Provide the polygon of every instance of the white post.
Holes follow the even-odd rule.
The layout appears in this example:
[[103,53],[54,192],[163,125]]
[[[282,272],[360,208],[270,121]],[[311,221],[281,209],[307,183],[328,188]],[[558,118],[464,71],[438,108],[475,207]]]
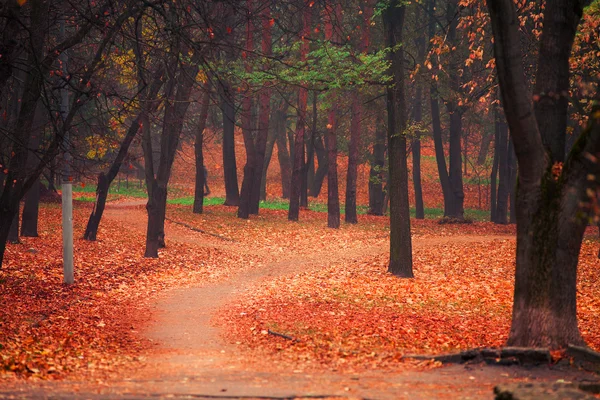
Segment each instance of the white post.
[[[65,284],[74,284],[73,250],[73,228],[72,205],[72,184],[69,164],[71,160],[69,152],[69,133],[66,129],[64,132],[64,166],[62,184],[62,228],[63,250],[63,272]],[[69,96],[65,87],[61,91],[61,115],[64,123],[69,111]],[[63,51],[60,57],[61,64],[62,76],[67,80],[67,67],[68,57],[66,51]],[[63,18],[60,24],[61,38],[65,38],[65,20]]]
[[72,206],[72,185],[68,178],[62,182],[62,227],[63,249],[63,266],[64,284],[74,284],[73,249],[73,229]]

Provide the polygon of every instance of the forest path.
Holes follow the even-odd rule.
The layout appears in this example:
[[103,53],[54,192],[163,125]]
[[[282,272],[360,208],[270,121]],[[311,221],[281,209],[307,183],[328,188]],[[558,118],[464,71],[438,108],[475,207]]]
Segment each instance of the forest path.
[[[240,398],[294,398],[335,396],[346,398],[393,399],[404,398],[418,399],[441,398],[491,398],[493,386],[503,382],[526,379],[556,380],[575,378],[574,373],[543,368],[527,369],[511,367],[499,367],[450,365],[439,369],[420,371],[413,369],[393,371],[370,370],[359,374],[342,374],[326,370],[318,373],[288,370],[268,360],[249,360],[248,351],[238,349],[239,345],[226,342],[221,334],[223,328],[215,325],[213,319],[218,312],[254,286],[274,278],[384,254],[389,251],[388,236],[384,234],[359,246],[330,246],[302,251],[293,249],[280,253],[259,246],[223,240],[213,236],[193,231],[183,226],[167,222],[167,242],[176,241],[196,246],[217,248],[230,253],[259,257],[263,261],[253,268],[241,268],[239,273],[219,282],[200,287],[183,288],[171,290],[156,303],[152,322],[144,334],[156,343],[141,368],[125,379],[120,378],[94,387],[100,397],[179,397],[235,399]],[[145,232],[146,224],[144,201],[107,206],[105,217],[123,222],[130,228]],[[515,239],[508,235],[453,235],[412,239],[415,251],[424,246]],[[328,240],[335,240],[335,233]],[[81,388],[86,393],[91,389]]]

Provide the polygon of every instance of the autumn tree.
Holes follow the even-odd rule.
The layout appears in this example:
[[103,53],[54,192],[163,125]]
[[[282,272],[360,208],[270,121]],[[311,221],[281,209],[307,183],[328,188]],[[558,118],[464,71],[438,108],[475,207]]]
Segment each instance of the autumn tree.
[[597,157],[600,152],[600,113],[597,102],[592,111],[588,126],[581,134],[567,156],[565,155],[570,83],[569,59],[579,23],[587,2],[576,0],[550,0],[546,1],[533,94],[529,89],[522,63],[520,21],[513,0],[487,1],[492,23],[497,70],[502,102],[518,163],[518,183],[516,203],[517,247],[513,315],[508,345],[563,348],[570,344],[582,344],[583,340],[578,328],[576,303],[578,258],[587,221],[587,210],[580,205],[589,200],[585,191],[596,186],[599,172]]
[[406,127],[406,110],[404,86],[404,55],[403,46],[397,46],[403,42],[403,29],[406,7],[397,1],[393,0],[383,12],[383,18],[385,34],[385,45],[390,51],[390,73],[393,79],[387,89],[387,102],[388,124],[387,129],[390,184],[389,183],[390,203],[390,261],[388,270],[395,275],[409,278],[413,277],[412,264],[412,249],[410,233],[408,190],[407,146],[405,131]]

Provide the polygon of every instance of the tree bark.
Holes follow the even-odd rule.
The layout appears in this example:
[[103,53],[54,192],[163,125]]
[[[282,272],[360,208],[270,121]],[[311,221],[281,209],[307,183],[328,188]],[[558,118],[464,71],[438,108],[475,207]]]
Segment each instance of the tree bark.
[[388,271],[397,276],[409,278],[413,277],[412,264],[412,249],[410,233],[410,220],[408,196],[408,178],[406,137],[404,133],[406,126],[406,120],[404,84],[404,52],[402,46],[397,47],[397,43],[402,43],[403,26],[406,6],[398,4],[398,0],[392,0],[390,4],[383,12],[383,18],[385,42],[386,48],[395,49],[389,52],[390,68],[392,79],[387,89],[388,133],[389,182],[390,214],[390,260]]

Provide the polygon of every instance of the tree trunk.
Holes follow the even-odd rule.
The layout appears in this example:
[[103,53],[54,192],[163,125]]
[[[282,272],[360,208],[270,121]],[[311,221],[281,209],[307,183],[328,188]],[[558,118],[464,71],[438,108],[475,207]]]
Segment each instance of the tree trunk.
[[498,113],[496,123],[498,127],[499,137],[496,146],[498,150],[498,170],[499,180],[497,196],[497,203],[494,222],[500,224],[507,224],[508,201],[509,191],[508,150],[508,128],[505,122],[504,115]]
[[101,173],[98,178],[95,203],[87,223],[84,235],[84,240],[95,241],[103,213],[110,185],[118,173],[128,153],[130,146],[140,129],[140,127],[150,129],[149,124],[148,114],[157,108],[159,104],[155,101],[163,84],[164,68],[160,67],[156,72],[149,88],[144,87],[144,79],[140,77],[139,83],[140,91],[140,95],[144,100],[142,108],[139,115],[133,120],[120,146],[119,150],[108,171],[107,174]]
[[464,220],[464,210],[463,206],[464,200],[464,196],[462,174],[462,156],[461,145],[462,123],[462,115],[460,111],[455,109],[450,111],[449,168],[449,175],[448,175],[450,187],[448,213],[448,217],[454,218],[460,220]]
[[203,213],[203,202],[205,194],[205,186],[207,186],[205,179],[206,170],[204,165],[203,146],[203,138],[208,116],[208,112],[210,100],[210,87],[208,83],[204,85],[204,90],[199,118],[199,124],[196,131],[194,148],[195,152],[195,187],[193,209],[193,213],[199,214]]
[[412,264],[412,249],[410,233],[410,220],[408,196],[408,178],[406,137],[404,133],[406,126],[406,121],[404,83],[404,52],[402,46],[397,46],[398,43],[402,43],[403,26],[406,6],[398,4],[398,0],[392,0],[390,5],[383,11],[383,18],[385,41],[386,47],[396,50],[389,52],[390,68],[392,79],[387,91],[388,130],[389,186],[390,210],[390,262],[388,271],[397,276],[409,278],[413,277]]
[[276,111],[276,126],[274,126],[276,138],[276,142],[278,154],[278,159],[280,167],[282,188],[282,198],[286,199],[290,199],[291,169],[291,159],[288,151],[286,125],[286,118],[287,106],[285,110],[280,109]]
[[12,244],[18,244],[20,243],[19,236],[19,209],[17,209],[17,211],[14,216],[11,224],[8,238],[8,242]]
[[384,194],[383,190],[384,174],[386,133],[383,112],[381,111],[377,113],[375,132],[375,141],[373,145],[373,152],[369,178],[369,214],[381,216],[384,215]]
[[[300,86],[298,96],[297,120],[293,154],[293,166],[290,190],[290,201],[288,213],[288,220],[293,221],[297,221],[299,217],[300,200],[301,184],[304,160],[304,148],[306,115],[306,111],[308,92],[306,88]],[[308,36],[310,31],[310,21],[311,11],[310,7],[305,7],[302,17],[303,26],[302,31],[302,42],[300,52],[300,61],[302,62],[306,60],[309,48]]]
[[357,189],[358,151],[360,144],[360,130],[361,128],[360,121],[362,117],[362,105],[356,91],[353,91],[351,95],[352,99],[352,103],[351,108],[352,112],[350,132],[350,138],[348,164],[345,203],[345,222],[354,224],[358,223],[356,203]]
[[495,118],[494,129],[494,155],[492,169],[490,179],[490,222],[496,222],[497,198],[497,181],[499,158],[498,144],[500,141],[500,136],[499,127],[496,120],[497,116],[496,114]]
[[[259,214],[259,206],[261,194],[261,188],[263,173],[263,169],[265,162],[265,156],[269,130],[270,103],[271,97],[271,91],[267,84],[263,87],[259,93],[258,130],[255,149],[256,153],[254,180],[252,187],[251,195],[250,214]],[[272,44],[271,25],[270,26],[271,13],[270,8],[267,4],[262,11],[262,39],[261,44],[262,54],[266,57],[270,57],[272,50]],[[267,70],[269,66],[263,64],[263,70]]]
[[[149,186],[152,187],[147,204],[148,218],[148,225],[145,257],[158,258],[158,248],[165,246],[165,239],[164,224],[166,213],[167,188],[186,113],[190,103],[190,97],[193,84],[198,72],[198,64],[200,55],[200,51],[195,51],[189,64],[184,64],[177,68],[176,67],[180,62],[178,55],[181,50],[178,43],[172,51],[170,67],[166,72],[172,74],[169,78],[165,92],[165,107],[161,137],[160,158],[157,176]],[[149,155],[145,150],[144,155]]]
[[310,139],[307,144],[307,160],[306,185],[307,197],[312,191],[315,180],[315,143],[317,132],[317,120],[318,116],[317,109],[317,91],[313,91],[312,112],[312,121],[311,134]]
[[[34,1],[29,8],[30,27],[29,31],[27,65],[31,66],[23,83],[23,94],[20,98],[20,109],[12,135],[13,142],[11,146],[11,157],[8,165],[3,167],[8,170],[5,182],[13,182],[5,186],[0,197],[0,266],[2,265],[6,243],[9,239],[10,230],[16,214],[18,220],[20,201],[41,172],[39,166],[32,174],[27,174],[27,160],[29,153],[27,146],[30,142],[31,130],[36,108],[40,97],[43,83],[42,68],[40,68],[47,31],[46,22],[49,4],[45,2]],[[57,144],[55,139],[46,153],[49,156],[56,154]],[[58,57],[58,54],[52,54],[51,57]]]
[[237,172],[235,149],[235,140],[234,136],[235,124],[235,107],[233,94],[230,83],[223,82],[221,93],[221,105],[223,116],[223,156],[224,176],[226,193],[226,197],[224,205],[229,206],[239,206],[239,194]]
[[[415,84],[416,86],[413,111],[413,119],[416,126],[415,136],[412,141],[412,162],[413,164],[412,175],[415,194],[415,203],[416,219],[424,219],[424,209],[422,189],[421,178],[421,144],[422,102],[422,83],[419,79]],[[422,66],[425,60],[426,46],[425,35],[419,35],[415,41],[417,49],[417,62]],[[421,5],[416,4],[416,20],[421,21]]]
[[[35,181],[25,196],[25,202],[22,213],[21,236],[28,237],[38,237],[38,223],[40,192],[40,181],[38,177]],[[28,174],[31,174],[35,169],[39,161],[35,154],[38,150],[41,142],[41,138],[45,122],[43,107],[39,101],[35,114],[35,120],[31,135],[30,144],[30,152],[27,163]]]
[[[251,212],[251,208],[253,187],[256,182],[255,175],[263,176],[261,172],[259,175],[258,167],[257,152],[253,137],[255,133],[256,123],[254,109],[253,93],[248,82],[242,82],[246,88],[242,102],[242,131],[246,155],[246,162],[243,171],[243,178],[240,196],[239,208],[237,214],[238,218],[248,219]],[[252,73],[252,68],[248,59],[254,50],[253,39],[254,30],[251,15],[253,11],[252,0],[247,0],[248,12],[245,49],[246,53],[244,64],[245,64],[245,71],[248,75]]]
[[40,180],[37,178],[25,196],[25,201],[22,214],[21,236],[26,237],[38,237],[38,220],[40,196]]
[[315,132],[314,146],[317,157],[318,164],[313,184],[310,191],[310,196],[317,198],[320,194],[323,182],[328,173],[328,169],[329,167],[327,153],[325,146],[323,142],[323,138],[317,129]]
[[300,207],[306,209],[308,208],[308,195],[307,180],[308,164],[306,158],[307,154],[306,150],[307,144],[306,136],[307,136],[305,129],[305,139],[302,145],[301,154],[302,164],[301,168],[300,189]]
[[[559,173],[553,167],[564,158],[564,138],[566,134],[567,103],[566,96],[569,78],[569,57],[579,21],[583,11],[584,2],[568,0],[550,0],[546,2],[536,78],[536,97],[548,96],[543,106],[531,104],[532,96],[525,81],[520,48],[521,37],[519,20],[512,0],[487,0],[494,37],[494,49],[503,104],[518,162],[518,182],[516,211],[517,227],[517,250],[512,324],[507,344],[511,346],[563,348],[570,344],[580,345],[584,343],[578,328],[576,300],[577,296],[577,262],[589,211],[579,205],[587,199],[586,190],[596,191],[598,184],[587,180],[588,174],[598,175],[600,171],[598,164],[587,159],[585,154],[597,154],[600,150],[600,121],[595,117],[591,117],[591,126],[581,135]],[[597,104],[591,114],[600,112]]]
[[337,135],[336,137],[337,120],[336,109],[329,111],[328,120],[328,124],[330,127],[326,133],[326,142],[329,168],[328,169],[328,200],[327,204],[328,214],[328,222],[327,224],[329,228],[339,228],[340,224],[340,211],[338,185],[337,166]]
[[489,150],[490,145],[494,136],[495,135],[487,133],[483,136],[477,159],[477,165],[481,166],[485,164]]
[[[451,100],[445,103],[450,117],[449,148],[449,167],[448,171],[449,185],[449,196],[448,217],[460,220],[464,220],[464,201],[462,159],[462,107],[459,107],[456,100]],[[452,0],[447,2],[446,18],[448,25],[447,41],[451,47],[457,45],[457,29],[460,11],[458,0]],[[449,85],[455,97],[461,95],[461,77],[456,68],[449,68],[448,72],[449,78]]]
[[276,111],[272,111],[270,115],[270,119],[268,133],[267,143],[265,153],[265,159],[263,164],[263,168],[260,192],[260,200],[266,201],[266,188],[268,167],[269,167],[271,161],[277,133],[273,126],[275,125],[274,118],[275,114],[276,116]]

